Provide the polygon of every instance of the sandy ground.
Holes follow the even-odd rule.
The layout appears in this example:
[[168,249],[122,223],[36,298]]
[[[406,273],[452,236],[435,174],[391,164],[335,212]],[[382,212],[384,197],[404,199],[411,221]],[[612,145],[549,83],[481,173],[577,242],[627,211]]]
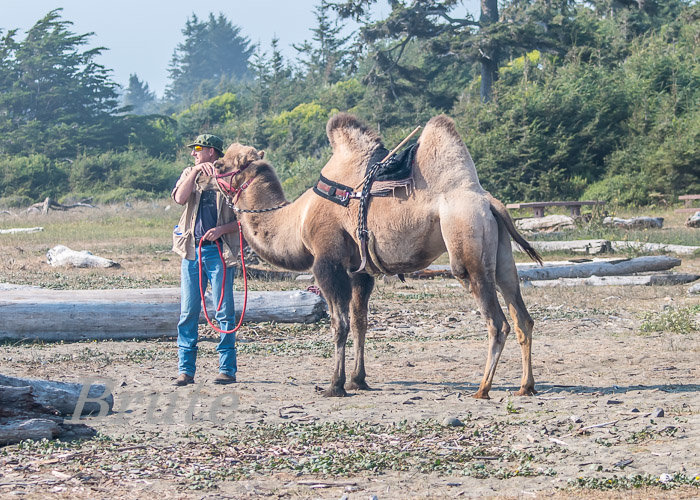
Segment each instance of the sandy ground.
[[[318,391],[328,385],[333,365],[328,321],[315,325],[247,325],[238,335],[238,384],[223,387],[212,384],[218,365],[215,343],[204,327],[195,386],[173,388],[177,352],[174,340],[0,346],[1,372],[9,375],[70,381],[94,378],[114,384],[114,413],[84,421],[99,434],[94,440],[62,446],[10,446],[0,450],[0,497],[141,498],[156,494],[163,498],[237,498],[246,497],[361,498],[542,497],[697,498],[700,470],[700,332],[640,332],[646,314],[693,307],[699,300],[686,294],[687,287],[592,287],[523,290],[525,301],[536,322],[533,361],[538,393],[535,397],[515,397],[521,373],[520,350],[514,335],[508,339],[488,401],[471,399],[483,372],[487,345],[483,322],[472,301],[451,278],[400,283],[379,281],[373,296],[366,353],[369,391],[353,392],[346,398],[323,398]],[[352,349],[348,349],[348,372],[353,362]]]

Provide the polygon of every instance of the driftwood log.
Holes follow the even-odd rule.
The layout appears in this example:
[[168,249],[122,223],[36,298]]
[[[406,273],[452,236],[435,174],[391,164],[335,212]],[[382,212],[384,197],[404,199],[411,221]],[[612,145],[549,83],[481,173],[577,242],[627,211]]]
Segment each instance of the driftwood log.
[[587,262],[566,266],[558,266],[524,269],[518,272],[520,279],[529,281],[538,280],[547,280],[563,278],[585,278],[593,276],[621,276],[644,272],[659,271],[665,271],[681,264],[681,259],[666,256],[645,256],[637,258],[616,260],[604,262]]
[[[82,424],[69,424],[63,416],[71,416],[75,410],[82,387],[80,384],[68,384],[57,382],[21,379],[0,375],[0,446],[16,443],[28,439],[52,439],[56,437],[73,437],[94,435],[94,431]],[[111,393],[104,395],[104,386],[92,385],[89,389],[89,393],[98,397],[102,393],[105,407],[104,414],[112,409],[113,401]],[[97,405],[86,398],[82,414],[93,413]],[[67,395],[75,393],[75,397]]]
[[[28,287],[16,288],[6,287],[0,297],[0,307],[3,312],[3,320],[0,324],[0,340],[74,341],[88,339],[112,339],[155,338],[175,335],[180,312],[180,288],[100,290],[50,290]],[[284,322],[313,323],[326,316],[326,305],[323,299],[314,293],[299,291],[249,292],[245,322]],[[243,292],[234,292],[234,299],[238,316],[243,305]],[[210,318],[214,318],[215,306],[209,298],[207,307]]]
[[47,251],[47,263],[54,267],[61,266],[67,266],[79,268],[98,268],[121,267],[118,263],[106,258],[93,255],[91,252],[85,250],[81,251],[75,251],[63,245],[57,245]]
[[518,229],[522,231],[538,231],[549,232],[558,231],[575,228],[575,222],[573,218],[565,215],[547,215],[549,216],[526,218],[516,220],[515,224]]
[[30,206],[27,210],[28,212],[33,211],[41,211],[42,214],[47,214],[51,210],[64,211],[79,207],[96,208],[95,206],[85,202],[80,202],[75,204],[69,205],[64,205],[57,202],[48,196],[43,202],[36,203]]
[[700,227],[700,211],[697,211],[686,220],[685,224],[687,227],[698,228]]
[[605,226],[612,226],[626,229],[651,228],[662,228],[664,219],[663,217],[657,217],[641,216],[627,219],[614,217],[604,217],[602,224]]
[[[0,374],[0,386],[16,388],[30,388],[34,401],[38,405],[55,409],[61,415],[70,416],[74,414],[84,388],[83,384],[34,379],[28,379],[12,377]],[[105,411],[111,411],[114,403],[113,396],[106,386],[101,384],[91,384],[87,389],[87,394],[83,394],[84,402],[81,413],[85,415],[99,413],[103,408],[102,404],[94,401],[99,399],[107,406]]]
[[698,280],[700,276],[689,274],[679,274],[632,275],[634,276],[593,276],[586,278],[562,278],[550,280],[528,281],[524,282],[522,286],[547,287],[572,286],[579,286],[583,285],[592,286],[626,286],[630,285],[655,286],[685,284]]
[[[547,241],[530,241],[531,245],[537,250],[541,252],[567,252],[594,255],[602,253],[608,253],[630,251],[656,253],[672,253],[680,255],[691,255],[700,250],[700,246],[691,246],[641,242],[633,241],[611,241],[600,239],[598,240]],[[512,243],[513,251],[522,252],[522,250],[514,243]]]
[[650,243],[631,241],[615,241],[611,242],[612,251],[619,252],[628,251],[643,252],[647,252],[651,253],[656,252],[660,252],[673,253],[679,255],[691,255],[699,251],[700,251],[700,246],[675,245],[671,244],[654,243]]
[[[591,240],[554,241],[530,241],[530,244],[537,250],[541,252],[568,252],[592,255],[611,252],[612,248],[609,241],[600,239],[595,239]],[[512,245],[513,251],[521,252],[523,250],[513,242]]]
[[0,234],[11,234],[30,233],[39,232],[45,229],[42,227],[32,227],[30,228],[16,228],[0,229]]
[[[585,278],[607,276],[623,276],[643,272],[665,271],[681,264],[680,259],[664,256],[655,256],[630,259],[587,259],[583,262],[565,261],[544,262],[543,266],[534,265],[530,263],[516,264],[518,275],[522,281],[556,280],[560,278]],[[432,265],[422,271],[418,271],[408,276],[419,279],[438,277],[451,277],[452,275],[449,265]],[[648,284],[662,284],[662,278],[655,278]],[[683,278],[679,278],[679,283],[688,283]],[[664,284],[670,284],[672,278],[668,278]],[[628,284],[633,284],[633,279]]]

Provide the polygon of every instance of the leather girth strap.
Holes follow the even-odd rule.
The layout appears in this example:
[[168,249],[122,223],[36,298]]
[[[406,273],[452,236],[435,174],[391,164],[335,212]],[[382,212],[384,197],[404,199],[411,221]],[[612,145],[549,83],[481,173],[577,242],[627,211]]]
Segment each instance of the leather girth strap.
[[350,199],[354,197],[353,188],[330,180],[321,175],[313,189],[315,193],[322,197],[342,206],[346,207],[349,205]]

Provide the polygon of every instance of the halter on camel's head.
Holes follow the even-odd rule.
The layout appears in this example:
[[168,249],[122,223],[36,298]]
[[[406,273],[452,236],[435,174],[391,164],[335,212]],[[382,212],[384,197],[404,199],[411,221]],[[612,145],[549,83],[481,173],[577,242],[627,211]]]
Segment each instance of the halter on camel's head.
[[214,165],[217,171],[216,179],[219,189],[235,203],[238,197],[245,188],[252,182],[253,178],[242,183],[234,178],[240,174],[254,162],[263,159],[265,154],[263,150],[259,151],[252,147],[243,145],[238,143],[233,143],[227,149],[223,157],[215,162]]

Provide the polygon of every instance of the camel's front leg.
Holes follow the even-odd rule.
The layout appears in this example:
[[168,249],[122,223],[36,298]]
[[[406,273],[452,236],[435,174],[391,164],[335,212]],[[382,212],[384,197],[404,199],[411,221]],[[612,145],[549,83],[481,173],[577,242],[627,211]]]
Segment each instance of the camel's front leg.
[[350,329],[353,333],[354,340],[355,366],[350,381],[345,388],[351,390],[371,390],[366,381],[366,376],[364,358],[364,354],[365,340],[367,328],[367,319],[369,300],[374,284],[374,278],[369,275],[364,273],[360,273],[352,276],[351,281],[352,293],[352,297],[350,305]]
[[344,387],[346,379],[345,366],[345,349],[349,328],[350,278],[343,267],[336,263],[325,261],[316,261],[313,267],[313,272],[317,283],[328,305],[331,322],[331,330],[335,344],[334,361],[334,370],[330,388],[323,392],[323,396],[343,397],[347,395]]

